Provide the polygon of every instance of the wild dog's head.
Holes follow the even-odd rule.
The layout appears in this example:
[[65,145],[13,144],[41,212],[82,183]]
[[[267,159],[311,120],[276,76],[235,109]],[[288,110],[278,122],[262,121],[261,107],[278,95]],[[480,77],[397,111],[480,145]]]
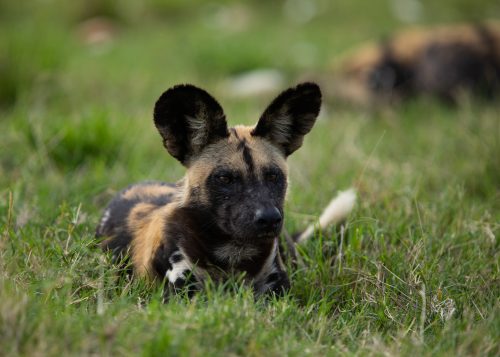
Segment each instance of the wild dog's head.
[[282,227],[284,201],[287,185],[287,169],[286,158],[302,145],[303,138],[311,129],[319,113],[321,102],[321,93],[319,87],[312,83],[304,83],[283,92],[268,106],[254,127],[239,126],[228,128],[223,110],[216,100],[205,91],[191,85],[181,85],[173,87],[162,94],[155,105],[154,114],[155,124],[162,137],[165,148],[188,169],[185,179],[184,206],[205,210],[213,223],[226,234],[240,241],[250,241],[277,237]]
[[388,104],[401,99],[413,91],[412,80],[414,75],[412,66],[402,59],[398,47],[397,51],[392,48],[394,42],[389,41],[379,44],[370,44],[360,48],[352,55],[344,59],[340,65],[333,86],[334,95],[339,98],[356,104],[371,105]]

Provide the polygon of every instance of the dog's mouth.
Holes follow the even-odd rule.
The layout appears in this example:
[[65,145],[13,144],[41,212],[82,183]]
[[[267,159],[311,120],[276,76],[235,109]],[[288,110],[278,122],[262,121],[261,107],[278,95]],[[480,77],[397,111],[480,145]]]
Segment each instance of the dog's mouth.
[[281,227],[278,229],[276,229],[264,231],[255,231],[249,234],[246,234],[239,237],[234,237],[236,238],[242,242],[250,243],[254,243],[257,241],[262,242],[272,240],[279,236],[279,235],[281,231]]
[[262,231],[257,231],[255,237],[258,239],[271,239],[275,238],[279,236],[281,232],[282,226],[281,224],[278,224],[273,227],[269,229]]
[[229,223],[223,230],[229,235],[238,240],[242,242],[253,242],[257,240],[260,241],[271,240],[279,236],[283,227],[281,223],[276,224],[265,229],[259,229],[252,224],[247,226],[243,228],[238,229],[242,225],[237,226],[236,222],[227,222]]
[[274,238],[278,235],[276,233],[272,232],[265,232],[257,234],[256,238],[261,239],[265,239]]

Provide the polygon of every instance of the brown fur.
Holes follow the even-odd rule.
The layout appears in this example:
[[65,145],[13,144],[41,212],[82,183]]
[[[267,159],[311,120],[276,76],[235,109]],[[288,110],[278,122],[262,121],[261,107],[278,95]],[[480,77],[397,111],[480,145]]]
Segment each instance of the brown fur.
[[287,185],[287,170],[286,157],[300,147],[304,136],[312,127],[319,112],[321,95],[316,85],[307,83],[285,91],[272,102],[255,127],[241,126],[227,129],[224,114],[218,103],[205,91],[189,85],[175,87],[162,94],[155,107],[155,123],[163,139],[165,148],[187,167],[186,175],[175,185],[152,182],[134,185],[118,194],[106,210],[96,231],[97,237],[105,237],[102,247],[121,259],[129,255],[135,275],[168,281],[166,292],[185,286],[189,276],[195,280],[194,284],[198,289],[202,281],[208,277],[218,281],[234,273],[244,273],[255,289],[256,293],[274,292],[279,293],[287,289],[289,284],[277,247],[278,236],[282,225],[283,203]]
[[[457,99],[457,94],[464,90],[481,95],[489,95],[500,90],[500,21],[489,21],[478,25],[437,26],[430,28],[415,27],[399,32],[380,44],[371,43],[364,45],[341,59],[335,67],[336,76],[333,87],[333,95],[361,104],[379,104],[383,102],[398,100],[417,94],[433,95],[446,99]],[[374,71],[386,65],[392,67],[397,66],[396,74],[402,78],[387,90],[372,86]],[[441,81],[435,79],[436,75],[446,75],[450,70],[453,77],[446,77]],[[461,62],[464,57],[471,62],[467,64]],[[474,72],[469,72],[468,66],[475,67]]]
[[131,253],[133,266],[138,275],[143,276],[154,277],[154,273],[151,265],[153,256],[161,241],[166,220],[173,207],[171,203],[159,208],[153,205],[145,203],[138,203],[131,211],[127,219],[128,228],[132,234],[133,238],[131,245],[132,251]]
[[[250,132],[255,128],[241,125],[234,127],[231,131],[227,141],[215,143],[207,147],[203,152],[189,168],[183,181],[184,189],[184,196],[183,201],[186,202],[192,199],[191,194],[194,190],[198,196],[201,203],[207,203],[209,199],[203,186],[204,183],[216,164],[220,165],[224,164],[249,176],[250,173],[242,158],[242,154],[238,147],[243,141],[253,153],[253,157],[256,167],[255,172],[261,175],[263,171],[259,170],[266,165],[274,164],[281,168],[286,175],[287,171],[287,165],[285,160],[278,150],[264,139],[252,137]],[[199,188],[199,190],[194,189]]]
[[176,194],[178,192],[175,187],[156,184],[148,185],[134,186],[124,192],[122,196],[125,199],[134,199],[146,197],[158,197],[166,195]]
[[224,164],[248,175],[250,174],[241,157],[241,151],[237,149],[243,140],[254,154],[255,171],[261,175],[261,168],[267,165],[275,164],[287,173],[287,163],[277,149],[270,144],[264,139],[251,137],[251,131],[255,128],[248,126],[236,126],[230,133],[228,141],[216,143],[206,148],[200,156],[193,162],[182,181],[183,187],[182,191],[173,187],[158,185],[152,185],[132,187],[121,195],[123,199],[139,199],[160,197],[165,195],[174,194],[175,198],[168,204],[160,207],[142,202],[133,207],[127,218],[127,225],[133,237],[132,244],[132,262],[137,275],[154,277],[151,266],[153,254],[159,245],[161,240],[165,222],[169,217],[170,212],[178,205],[182,206],[193,201],[203,204],[209,203],[209,198],[204,183],[216,164]]

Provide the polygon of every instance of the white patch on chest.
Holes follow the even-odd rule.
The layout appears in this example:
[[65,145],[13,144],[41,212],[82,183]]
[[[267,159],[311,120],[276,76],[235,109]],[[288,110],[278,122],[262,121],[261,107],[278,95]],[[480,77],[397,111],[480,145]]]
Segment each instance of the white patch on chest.
[[166,275],[166,276],[170,283],[174,283],[179,279],[186,279],[185,272],[190,270],[191,266],[188,260],[184,259],[180,261],[173,264],[171,269],[167,270]]

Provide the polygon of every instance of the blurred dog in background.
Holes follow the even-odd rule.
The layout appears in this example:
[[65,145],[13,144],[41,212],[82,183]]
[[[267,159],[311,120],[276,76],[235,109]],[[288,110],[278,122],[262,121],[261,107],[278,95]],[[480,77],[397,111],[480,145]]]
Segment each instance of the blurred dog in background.
[[335,79],[329,87],[333,97],[342,99],[358,104],[370,105],[384,103],[393,103],[418,95],[428,95],[456,104],[463,94],[467,93],[486,98],[494,98],[500,90],[500,21],[490,21],[479,24],[470,24],[424,28],[413,28],[397,33],[390,38],[378,44],[367,44],[342,59],[335,67]]

